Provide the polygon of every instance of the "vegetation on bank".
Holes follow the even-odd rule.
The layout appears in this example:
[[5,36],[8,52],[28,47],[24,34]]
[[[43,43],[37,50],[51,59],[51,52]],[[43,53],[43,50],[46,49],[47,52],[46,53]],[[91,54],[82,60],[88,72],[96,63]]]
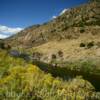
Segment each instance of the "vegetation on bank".
[[65,81],[59,78],[54,78],[52,75],[42,71],[36,66],[31,64],[26,63],[26,62],[19,58],[14,58],[7,55],[6,51],[0,51],[0,99],[5,100],[42,100],[67,100],[65,99],[72,100],[85,100],[83,99],[99,100],[100,96],[100,93],[95,92],[95,88],[91,85],[91,83],[83,79],[81,78],[83,77],[76,77],[76,78]]

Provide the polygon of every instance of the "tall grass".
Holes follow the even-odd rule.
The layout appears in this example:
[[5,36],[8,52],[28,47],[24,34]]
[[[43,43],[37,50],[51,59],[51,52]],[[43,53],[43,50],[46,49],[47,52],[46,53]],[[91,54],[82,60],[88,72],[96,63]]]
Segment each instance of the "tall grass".
[[[31,64],[27,64],[26,62],[21,59],[15,58],[13,58],[8,55],[5,56],[6,52],[5,51],[1,51],[3,52],[0,52],[0,100],[83,100],[88,99],[88,100],[92,99],[99,100],[100,94],[96,92],[95,91],[94,87],[89,82],[85,80],[80,77],[77,77],[71,80],[67,81],[65,81],[59,78],[55,78],[50,74],[46,73],[42,71],[36,66]],[[4,60],[4,56],[6,57]]]

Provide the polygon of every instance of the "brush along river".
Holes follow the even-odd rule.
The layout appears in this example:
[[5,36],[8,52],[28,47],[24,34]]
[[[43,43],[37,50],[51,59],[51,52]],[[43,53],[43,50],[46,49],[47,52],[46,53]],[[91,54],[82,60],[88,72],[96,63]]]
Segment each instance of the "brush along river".
[[[33,57],[29,58],[31,57],[27,54],[22,53],[21,55],[18,51],[14,51],[9,53],[11,56],[21,58],[28,62],[32,61],[33,64],[36,65],[42,70],[48,73],[50,73],[55,77],[60,77],[64,79],[64,80],[68,80],[76,77],[77,76],[82,76],[83,78],[83,79],[87,80],[95,87],[96,91],[100,91],[100,70],[97,71],[99,72],[93,73],[92,71],[92,74],[90,69],[88,69],[88,66],[84,65],[85,66],[86,66],[83,70],[79,70],[77,69],[71,70],[71,66],[69,64],[69,68],[66,64],[64,67],[56,66],[51,65],[53,64],[48,64],[41,61],[30,59]],[[63,66],[62,64],[61,66]],[[93,71],[95,71],[94,69]],[[90,67],[91,69],[91,66]]]
[[68,66],[64,67],[56,67],[52,66],[49,64],[43,62],[37,61],[33,61],[33,64],[37,65],[40,69],[46,72],[50,73],[55,77],[60,77],[64,79],[64,80],[68,80],[73,78],[77,76],[82,76],[83,78],[83,79],[87,80],[95,87],[96,91],[100,91],[100,74],[93,74],[92,72],[92,74],[84,72],[84,71],[71,70],[66,67]]

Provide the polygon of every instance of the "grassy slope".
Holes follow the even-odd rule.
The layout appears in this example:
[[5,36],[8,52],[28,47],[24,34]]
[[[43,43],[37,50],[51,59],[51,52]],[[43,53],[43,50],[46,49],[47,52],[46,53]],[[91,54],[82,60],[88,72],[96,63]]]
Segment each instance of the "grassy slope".
[[[42,25],[37,25],[30,27],[15,35],[7,39],[7,42],[15,48],[21,49],[24,51],[30,52],[32,53],[35,51],[37,51],[44,54],[42,58],[44,62],[45,61],[50,62],[51,59],[50,58],[52,54],[56,54],[59,50],[62,50],[64,54],[63,60],[65,61],[69,61],[89,59],[100,60],[100,52],[99,54],[100,48],[100,22],[100,15],[99,11],[100,7],[99,2],[92,2],[94,3],[85,4],[75,8],[73,8],[66,12],[62,15],[57,17],[57,19],[55,19],[49,22]],[[80,43],[87,43],[92,41],[94,41],[95,45],[92,49],[81,48],[79,47]],[[99,43],[99,47],[95,44]],[[22,49],[23,47],[24,49],[24,50]]]
[[94,34],[97,34],[95,29],[94,29],[96,25],[99,27],[99,30],[100,30],[99,24],[100,26],[100,14],[99,12],[100,8],[99,3],[96,3],[95,2],[91,3],[85,4],[75,8],[73,8],[64,13],[63,15],[59,16],[55,19],[49,22],[45,23],[42,25],[37,25],[27,28],[19,33],[7,39],[7,43],[9,43],[13,46],[29,47],[32,47],[40,45],[49,42],[47,41],[58,40],[72,38],[78,38],[80,35],[80,29],[86,27],[87,27],[88,31],[87,33],[94,32]]
[[[9,100],[7,99],[14,100],[23,100],[21,99],[28,100],[66,100],[67,97],[72,99],[73,100],[76,98],[76,100],[83,100],[90,97],[94,100],[94,99],[99,98],[96,100],[99,100],[100,96],[100,93],[95,92],[94,88],[88,81],[84,80],[80,77],[72,79],[73,80],[65,81],[63,80],[58,78],[54,78],[52,75],[45,73],[35,66],[27,63],[21,59],[17,58],[13,58],[8,55],[7,55],[6,51],[4,51],[0,50],[0,99],[4,99]],[[43,53],[43,60],[49,60],[49,58],[52,54],[56,54],[59,50],[62,50],[64,54],[64,60],[67,61],[72,61],[81,59],[86,60],[86,58],[92,59],[95,61],[99,61],[98,66],[97,64],[97,69],[100,69],[100,52],[99,54],[100,49],[100,45],[98,46],[96,45],[89,49],[79,47],[80,43],[84,42],[94,41],[95,43],[100,42],[99,38],[100,36],[99,18],[96,19],[98,19],[95,23],[94,19],[96,18],[93,18],[93,23],[92,24],[90,20],[89,26],[88,25],[84,27],[80,25],[84,23],[81,23],[81,17],[80,20],[78,15],[78,22],[79,21],[77,25],[77,20],[75,21],[76,18],[72,20],[72,21],[76,22],[74,23],[74,27],[72,22],[67,24],[68,25],[72,27],[68,28],[66,25],[67,12],[64,15],[59,17],[55,20],[53,22],[47,23],[41,26],[37,26],[29,28],[28,29],[23,31],[21,35],[19,32],[19,34],[7,40],[7,42],[13,44],[13,46],[18,46],[16,45],[22,44],[21,46],[27,45],[28,46],[34,46],[39,45],[39,46],[24,50],[26,49],[20,49],[23,51],[27,51],[32,53],[36,51]],[[86,19],[88,13],[89,14],[91,14],[88,16],[93,17],[94,13],[90,12],[90,8],[92,8],[87,5],[82,10],[80,6],[79,9],[73,9],[69,15],[69,18],[73,18],[74,14],[70,14],[74,12],[76,12],[75,13],[79,11],[81,15],[85,9],[85,11],[88,11],[87,9],[88,7],[89,11],[87,14],[84,14]],[[41,32],[43,33],[46,38],[47,36],[47,40],[46,42],[42,42],[41,36]],[[68,66],[72,69],[79,67],[77,63],[74,64],[76,65]],[[37,40],[35,39],[39,40],[36,43],[36,41],[32,43],[32,40]],[[81,28],[85,31],[82,33],[80,32]],[[84,65],[84,67],[86,71],[88,66]],[[93,4],[90,5],[94,8],[96,6]],[[97,26],[95,25],[98,24]]]
[[0,99],[5,100],[11,99],[9,100],[23,100],[21,99],[28,100],[65,100],[67,96],[68,97],[72,99],[76,98],[79,100],[83,100],[85,97],[90,98],[88,97],[95,98],[100,98],[97,96],[99,96],[94,90],[94,88],[88,81],[84,80],[80,77],[78,77],[68,81],[64,81],[58,78],[55,78],[53,77],[49,74],[45,73],[42,71],[36,66],[29,64],[25,63],[22,59],[9,57],[9,55],[6,55],[6,59],[5,56],[6,53],[4,51],[0,51]]

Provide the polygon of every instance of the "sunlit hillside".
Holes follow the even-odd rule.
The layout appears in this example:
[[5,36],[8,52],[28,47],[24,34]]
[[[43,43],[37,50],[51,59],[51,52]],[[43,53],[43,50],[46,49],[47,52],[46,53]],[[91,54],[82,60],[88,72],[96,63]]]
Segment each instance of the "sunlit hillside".
[[[68,9],[62,14],[60,14],[51,20],[47,22],[40,25],[34,25],[24,29],[22,28],[14,28],[10,28],[6,26],[0,25],[0,36],[11,36],[4,39],[0,39],[0,100],[100,100],[100,0],[88,0],[88,2],[78,6],[73,7]],[[23,17],[23,21],[27,18]],[[17,29],[19,33],[16,33],[16,30]],[[38,12],[32,12],[35,14]],[[28,0],[31,1],[36,1],[34,0]],[[19,32],[18,30],[23,30]]]

